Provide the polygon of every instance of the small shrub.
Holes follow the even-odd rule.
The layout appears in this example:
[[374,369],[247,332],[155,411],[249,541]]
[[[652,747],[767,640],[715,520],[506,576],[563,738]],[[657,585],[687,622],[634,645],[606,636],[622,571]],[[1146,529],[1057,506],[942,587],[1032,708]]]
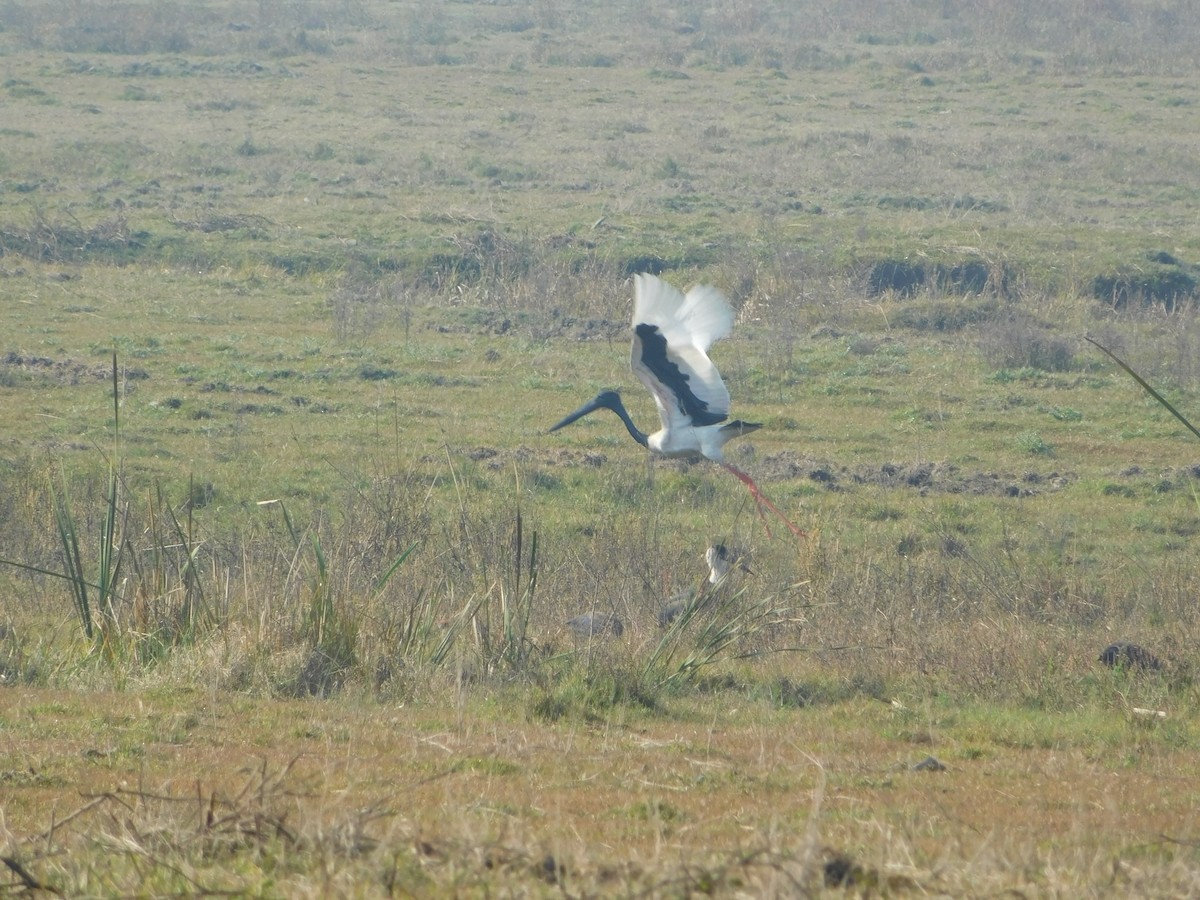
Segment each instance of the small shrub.
[[1015,316],[990,323],[982,330],[979,341],[980,352],[989,365],[997,369],[1009,369],[1028,368],[1042,371],[1059,372],[1068,371],[1075,367],[1075,357],[1074,350],[1070,343],[1039,324],[1025,317]]
[[1026,432],[1018,436],[1017,441],[1018,447],[1024,452],[1029,454],[1053,456],[1053,449],[1042,437],[1038,432]]
[[256,144],[250,136],[247,136],[240,145],[236,149],[237,154],[241,156],[250,157],[260,155],[266,152],[260,145]]
[[318,143],[309,154],[309,159],[315,161],[326,161],[334,159],[336,154],[333,145],[323,141]]
[[994,319],[1001,308],[994,297],[945,300],[935,299],[916,301],[903,307],[892,318],[892,323],[896,326],[928,331],[951,332]]
[[1048,412],[1055,419],[1060,421],[1077,422],[1083,420],[1083,413],[1076,409],[1069,407],[1056,407],[1049,408]]

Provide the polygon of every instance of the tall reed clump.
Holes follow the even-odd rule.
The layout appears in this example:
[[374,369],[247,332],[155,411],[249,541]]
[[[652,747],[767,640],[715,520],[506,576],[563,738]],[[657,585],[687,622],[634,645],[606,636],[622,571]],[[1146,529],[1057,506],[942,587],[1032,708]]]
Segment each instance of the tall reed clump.
[[523,577],[524,524],[521,511],[518,505],[515,516],[512,563],[512,579],[506,591],[502,578],[499,597],[503,642],[498,649],[498,658],[511,669],[519,670],[530,657],[532,645],[528,635],[538,577],[538,534],[535,529],[530,535],[528,563]]
[[536,528],[527,535],[524,517],[519,502],[513,515],[511,531],[496,529],[496,535],[506,546],[495,552],[472,522],[462,498],[462,486],[457,473],[451,468],[452,475],[459,493],[459,529],[470,568],[479,574],[477,591],[453,621],[451,628],[456,632],[468,627],[484,673],[524,674],[534,656],[535,646],[531,636],[531,623],[538,583],[539,563],[539,540]]
[[[190,507],[183,523],[165,497],[161,485],[156,485],[146,504],[145,528],[133,526],[120,448],[120,372],[115,352],[112,358],[111,388],[113,404],[112,446],[105,455],[107,466],[98,532],[90,536],[84,533],[71,497],[67,472],[60,466],[58,488],[51,480],[49,490],[62,566],[61,572],[5,559],[1,563],[65,581],[88,651],[113,664],[123,661],[147,663],[163,656],[173,645],[189,642],[201,631],[217,624],[217,616],[208,604],[198,563],[199,549]],[[139,546],[133,538],[142,531],[149,538],[146,546]]]
[[221,619],[204,587],[199,559],[202,543],[197,536],[193,513],[196,488],[190,477],[185,517],[182,522],[159,484],[155,485],[146,502],[147,516],[145,527],[148,542],[144,550],[128,557],[134,585],[134,621],[146,638],[141,644],[148,653],[163,651],[172,644],[191,642],[201,633],[219,624]]
[[756,637],[791,618],[791,612],[781,607],[776,596],[750,597],[748,588],[722,590],[720,585],[706,593],[707,585],[702,585],[695,597],[670,624],[645,660],[641,675],[644,688],[649,691],[685,683],[697,677],[703,670],[720,662],[758,654]]
[[128,504],[122,508],[119,454],[120,422],[120,401],[117,357],[114,351],[112,359],[113,445],[108,457],[107,483],[93,581],[86,573],[88,565],[81,547],[76,520],[71,507],[66,478],[63,474],[61,492],[51,492],[64,566],[63,578],[67,581],[85,637],[109,659],[121,653],[119,602],[114,602],[126,557],[127,544]]
[[[309,654],[293,688],[297,694],[325,696],[341,688],[347,678],[360,664],[359,642],[388,583],[420,544],[415,542],[402,552],[373,583],[370,596],[365,604],[356,604],[351,597],[336,589],[329,561],[319,535],[314,532],[310,540],[315,566],[310,582],[300,630],[309,647]],[[440,648],[430,656],[431,661],[440,662],[448,650],[453,635],[437,640],[435,606],[419,602],[412,606],[399,632],[385,627],[384,643],[399,647],[400,654],[422,654],[433,639]],[[282,501],[269,501],[279,507],[295,548],[296,565],[305,545]],[[377,669],[376,678],[382,678],[385,669]]]
[[472,599],[455,622],[456,630],[464,630],[476,649],[484,673],[519,675],[527,673],[529,665],[534,658],[536,646],[532,639],[530,626],[538,579],[538,534],[535,529],[529,536],[527,561],[524,519],[519,506],[515,513],[511,541],[511,556],[504,572],[491,579],[483,568],[485,581],[483,590]]

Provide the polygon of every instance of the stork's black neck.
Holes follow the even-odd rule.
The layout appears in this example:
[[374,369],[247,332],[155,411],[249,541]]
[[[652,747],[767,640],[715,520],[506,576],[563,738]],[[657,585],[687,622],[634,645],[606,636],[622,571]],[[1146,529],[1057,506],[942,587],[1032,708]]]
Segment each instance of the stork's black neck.
[[629,415],[621,400],[619,395],[613,392],[610,400],[604,404],[619,416],[633,439],[643,446],[648,448],[648,435],[639,430]]

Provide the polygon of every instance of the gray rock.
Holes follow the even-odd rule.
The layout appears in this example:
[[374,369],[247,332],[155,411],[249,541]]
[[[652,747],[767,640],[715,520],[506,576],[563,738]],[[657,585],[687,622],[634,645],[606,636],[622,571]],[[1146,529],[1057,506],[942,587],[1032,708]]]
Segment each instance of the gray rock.
[[615,615],[604,613],[586,613],[568,620],[566,624],[576,637],[585,638],[595,637],[610,634],[618,637],[623,634],[624,628],[622,621]]

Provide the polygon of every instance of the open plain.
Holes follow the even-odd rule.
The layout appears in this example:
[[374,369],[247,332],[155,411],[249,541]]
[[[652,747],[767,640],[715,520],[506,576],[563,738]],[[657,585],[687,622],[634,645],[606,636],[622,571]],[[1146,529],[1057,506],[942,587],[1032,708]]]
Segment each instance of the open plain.
[[[713,2],[9,2],[0,7],[0,869],[0,889],[82,896],[232,894],[258,896],[1194,896],[1200,892],[1200,614],[1200,442],[1086,337],[1108,346],[1193,422],[1199,420],[1200,23],[1178,2]],[[618,388],[643,430],[657,428],[651,399],[628,369],[633,273],[722,289],[738,314],[733,335],[712,348],[739,417],[765,426],[727,449],[808,536],[766,529],[738,481],[708,463],[649,462],[614,417],[597,414],[551,435],[545,429],[604,388]],[[751,548],[752,563],[664,629],[661,607],[705,582],[704,550],[716,540]],[[1160,666],[1101,665],[1100,651],[1119,640],[1148,648]],[[618,617],[622,632],[579,636],[566,622],[584,613]]]

